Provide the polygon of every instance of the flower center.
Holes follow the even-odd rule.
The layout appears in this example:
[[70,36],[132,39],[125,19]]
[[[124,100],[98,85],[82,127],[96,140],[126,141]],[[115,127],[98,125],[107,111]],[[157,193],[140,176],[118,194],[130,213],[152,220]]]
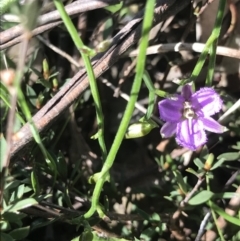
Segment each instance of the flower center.
[[193,119],[195,117],[195,113],[190,102],[185,101],[184,104],[182,114],[184,118],[189,119]]

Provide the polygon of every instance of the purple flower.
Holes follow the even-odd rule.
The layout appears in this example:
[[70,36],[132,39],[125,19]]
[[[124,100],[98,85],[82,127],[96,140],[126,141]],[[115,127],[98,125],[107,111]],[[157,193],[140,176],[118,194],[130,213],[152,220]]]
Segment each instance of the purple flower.
[[222,101],[217,93],[211,88],[202,88],[198,91],[193,94],[190,85],[183,86],[181,95],[176,95],[171,98],[163,100],[158,103],[160,118],[166,122],[162,127],[160,132],[163,137],[170,137],[176,134],[176,140],[179,145],[186,147],[192,150],[196,150],[200,146],[206,143],[207,139],[206,135],[205,130],[212,132],[219,133],[223,133],[227,129],[209,116],[211,116],[216,113],[219,112],[222,107]]

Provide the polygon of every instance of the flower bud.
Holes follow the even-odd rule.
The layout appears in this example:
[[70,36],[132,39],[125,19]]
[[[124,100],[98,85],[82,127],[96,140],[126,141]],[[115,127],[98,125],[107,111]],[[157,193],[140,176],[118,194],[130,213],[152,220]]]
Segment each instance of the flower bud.
[[49,67],[48,63],[46,59],[44,59],[43,62],[43,76],[45,80],[48,80],[50,75]]
[[212,167],[212,164],[214,160],[214,155],[211,153],[210,153],[204,165],[204,169],[205,171],[209,171]]
[[55,93],[58,89],[58,84],[59,86],[57,78],[53,78],[52,83],[52,89]]
[[36,108],[39,109],[42,107],[42,103],[43,103],[45,97],[44,96],[42,92],[41,91],[37,98],[36,103]]
[[143,120],[145,121],[140,121],[129,126],[125,135],[125,138],[128,139],[141,137],[147,135],[152,129],[157,127],[157,125],[154,121],[150,120]]
[[96,52],[98,53],[106,51],[108,49],[112,42],[112,39],[109,39],[105,40],[99,43],[96,48]]

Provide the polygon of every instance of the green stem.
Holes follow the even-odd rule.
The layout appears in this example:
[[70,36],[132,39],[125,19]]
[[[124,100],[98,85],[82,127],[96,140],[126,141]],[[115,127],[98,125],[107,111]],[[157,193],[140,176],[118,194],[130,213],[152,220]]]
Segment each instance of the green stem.
[[214,73],[215,63],[216,57],[216,53],[217,41],[214,41],[209,50],[209,55],[210,55],[209,59],[208,70],[205,84],[210,87],[212,86],[212,82]]
[[[19,65],[16,73],[16,77],[14,81],[14,86],[16,90],[17,95],[19,104],[29,124],[31,132],[43,155],[47,163],[50,167],[52,170],[54,174],[54,181],[56,177],[56,167],[55,163],[53,159],[43,144],[40,136],[34,122],[33,123],[31,112],[29,108],[21,88],[21,81],[23,74],[23,70],[24,66]],[[19,55],[23,58],[26,54],[28,45],[28,41],[29,40],[25,39],[22,43],[22,55]],[[24,64],[24,61],[23,63],[20,64]]]
[[[220,35],[221,28],[224,15],[225,6],[226,4],[226,0],[220,0],[215,23],[214,28],[211,35],[208,39],[204,48],[194,69],[190,78],[186,80],[182,81],[181,86],[190,82],[194,82],[200,73],[202,69],[206,59],[209,53],[209,49],[210,49],[212,45],[216,45],[214,47],[215,49],[213,50],[212,48],[211,54],[216,56],[216,52],[217,42]],[[215,64],[215,57],[213,56],[214,57],[210,57],[210,66],[208,67],[214,68]],[[210,83],[209,79],[211,78],[212,80],[213,73],[210,73],[207,79],[207,85],[211,84]],[[214,65],[213,63],[214,60]]]
[[88,54],[84,53],[84,49],[85,47],[73,23],[68,15],[65,10],[63,3],[59,0],[54,0],[54,3],[56,8],[59,12],[64,24],[68,31],[75,45],[80,52],[81,55],[84,62],[89,80],[89,82],[95,106],[98,125],[98,132],[97,134],[100,147],[102,152],[103,160],[105,160],[107,156],[107,150],[105,145],[104,136],[104,119],[102,109],[101,102],[95,77],[90,60]]
[[[211,212],[214,222],[216,226],[217,231],[220,237],[221,241],[225,241],[223,234],[220,228],[218,227],[217,222],[217,218],[212,206],[212,202],[210,199],[208,202]],[[207,172],[206,177],[207,190],[210,191],[210,182],[208,173]]]
[[154,110],[155,96],[155,89],[150,77],[147,71],[145,69],[143,77],[144,82],[148,89],[149,93],[148,101],[148,105],[147,112],[145,116],[147,120],[150,119]]
[[139,48],[140,49],[137,62],[136,69],[136,73],[132,87],[130,96],[131,96],[125,111],[117,133],[106,160],[102,168],[99,179],[98,179],[94,189],[92,199],[92,203],[90,208],[87,213],[85,213],[84,217],[89,218],[93,215],[97,208],[100,195],[103,185],[107,178],[109,174],[109,170],[112,166],[114,162],[117,153],[125,135],[128,126],[134,110],[134,106],[137,100],[141,85],[145,66],[146,55],[146,51],[148,44],[148,39],[149,33],[152,23],[153,16],[154,10],[155,0],[148,0],[146,7],[143,21],[143,25],[142,36]]

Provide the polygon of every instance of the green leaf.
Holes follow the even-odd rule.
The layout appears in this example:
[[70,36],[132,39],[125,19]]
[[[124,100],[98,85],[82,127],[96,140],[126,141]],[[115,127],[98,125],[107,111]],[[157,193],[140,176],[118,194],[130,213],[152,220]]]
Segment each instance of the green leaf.
[[105,7],[105,9],[109,11],[114,14],[115,13],[121,9],[123,5],[123,1],[122,1],[118,4],[117,4],[110,6]]
[[105,22],[104,25],[104,29],[102,35],[103,33],[103,37],[105,44],[104,43],[105,48],[102,49],[106,49],[101,52],[108,50],[107,49],[110,45],[112,43],[112,39],[108,39],[109,37],[110,36],[111,36],[114,26],[113,20],[112,18],[108,18]]
[[160,90],[155,90],[154,93],[160,97],[165,98],[166,98],[170,95],[164,91]]
[[214,194],[214,198],[226,199],[230,199],[234,197],[239,197],[240,199],[240,194],[239,194],[235,192],[226,192],[222,193]]
[[31,223],[31,231],[37,229],[51,224],[58,220],[58,218],[53,219],[51,220],[47,220],[46,222],[46,219],[40,218],[36,220]]
[[22,226],[22,222],[21,218],[22,219],[28,215],[22,213],[18,213],[18,214],[11,212],[5,212],[2,216],[3,219],[11,223],[15,223],[16,224],[20,227]]
[[219,160],[212,166],[213,167],[209,170],[213,170],[219,167],[223,164],[225,160],[223,158]]
[[19,240],[23,239],[28,236],[30,230],[30,226],[25,226],[27,227],[23,227],[16,229],[15,229],[11,232],[9,233],[13,239]]
[[150,221],[159,222],[161,221],[161,218],[158,213],[153,213],[150,218]]
[[26,185],[22,184],[18,187],[17,192],[17,199],[21,199],[24,193],[25,186]]
[[229,153],[225,153],[218,156],[217,159],[224,159],[224,161],[233,161],[239,159],[240,155],[240,153],[238,152],[227,152]]
[[13,132],[15,133],[19,131],[22,126],[22,120],[20,118],[16,118],[14,122]]
[[1,229],[0,227],[1,232],[5,232],[11,230],[11,226],[10,223],[5,220],[1,220],[1,226],[0,224]]
[[199,158],[195,158],[194,161],[194,163],[200,170],[204,168],[204,164],[202,162]]
[[1,239],[0,240],[3,241],[14,241],[14,239],[8,234],[1,232],[1,237],[0,235]]
[[51,82],[48,80],[46,80],[42,78],[38,80],[37,79],[36,83],[41,83],[39,84],[43,85],[46,89],[47,92],[52,86]]
[[191,173],[197,177],[200,175],[196,172],[196,171],[191,168],[187,168],[186,171],[190,173]]
[[57,163],[57,168],[60,175],[63,179],[66,179],[67,177],[67,166],[66,161],[63,154],[60,151],[56,159]]
[[173,171],[173,173],[177,180],[177,183],[179,187],[183,192],[184,193],[186,194],[187,192],[187,186],[183,178],[181,173],[178,171]]
[[73,241],[77,240],[82,241],[94,241],[94,236],[92,232],[90,231],[84,231],[81,235],[79,239],[74,238],[76,239]]
[[74,238],[70,241],[80,241],[80,236]]
[[29,100],[33,106],[36,106],[37,95],[33,88],[31,86],[27,85],[26,86],[26,94]]
[[6,106],[11,107],[11,104],[9,100],[10,99],[9,94],[7,89],[0,80],[0,99],[4,102]]
[[240,142],[237,142],[236,145],[233,145],[232,148],[236,150],[239,150],[240,152]]
[[148,228],[141,233],[140,238],[144,240],[145,241],[151,241],[152,240],[152,236],[155,234],[155,230],[151,227],[149,228]]
[[226,220],[238,226],[240,226],[240,219],[233,217],[228,214],[222,209],[218,207],[218,206],[213,203],[211,203],[211,205],[214,211],[216,212]]
[[8,212],[13,212],[24,209],[25,208],[30,207],[30,206],[38,204],[38,203],[35,199],[31,198],[27,198],[27,199],[22,200],[14,204],[7,206],[3,211],[3,212],[10,211]]
[[26,30],[29,31],[30,31],[36,26],[39,13],[40,13],[40,8],[38,2],[39,1],[26,1],[21,9],[22,9],[21,16],[20,14],[21,22],[21,23]]
[[2,134],[0,137],[0,172],[2,172],[2,169],[5,164],[3,163],[3,159],[4,160],[7,148],[7,144],[5,139]]
[[31,173],[31,182],[33,190],[36,196],[37,195],[38,195],[40,191],[38,179],[35,171],[33,170]]
[[4,189],[5,191],[8,190],[15,188],[21,184],[22,183],[18,180],[14,180],[14,181],[7,184],[6,185]]
[[204,191],[201,191],[190,199],[188,203],[191,205],[199,205],[206,202],[210,199],[211,199],[214,194],[215,193],[211,193],[213,192],[206,190],[202,190]]

